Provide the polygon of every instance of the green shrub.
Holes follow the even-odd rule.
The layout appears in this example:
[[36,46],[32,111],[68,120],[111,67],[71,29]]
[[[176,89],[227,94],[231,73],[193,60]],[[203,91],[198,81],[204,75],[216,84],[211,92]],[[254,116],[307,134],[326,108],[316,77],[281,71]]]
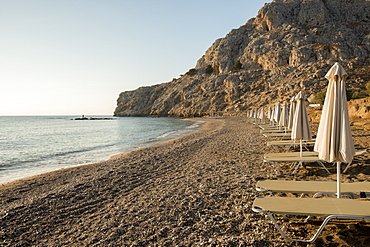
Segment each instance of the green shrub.
[[243,67],[241,62],[238,60],[234,63],[234,64],[232,68],[232,71],[238,71]]
[[[367,91],[363,90],[364,91],[354,92],[350,91],[352,90],[346,90],[347,101],[352,100],[350,99],[355,99],[368,97]],[[317,93],[314,99],[311,103],[318,104],[319,104],[323,105],[325,100],[327,90],[326,88]]]
[[352,93],[351,98],[352,99],[356,99],[365,98],[369,96],[368,91],[369,90],[363,90],[361,91],[357,91]]
[[213,69],[212,65],[208,65],[205,70],[206,73],[208,74],[212,74],[213,73]]
[[[358,99],[365,98],[370,96],[370,83],[369,81],[366,85],[366,90],[356,91],[348,90],[346,91],[347,101],[354,99]],[[314,99],[313,99],[311,103],[315,104],[319,104],[323,105],[324,103],[327,89],[325,88],[316,94]]]
[[351,92],[350,97],[347,97],[351,99],[356,99],[365,98],[370,96],[370,82],[368,82],[365,87],[367,88],[364,90],[359,91]]
[[327,89],[326,88],[317,93],[314,99],[311,103],[317,104],[321,104],[321,106],[324,102],[326,94]]

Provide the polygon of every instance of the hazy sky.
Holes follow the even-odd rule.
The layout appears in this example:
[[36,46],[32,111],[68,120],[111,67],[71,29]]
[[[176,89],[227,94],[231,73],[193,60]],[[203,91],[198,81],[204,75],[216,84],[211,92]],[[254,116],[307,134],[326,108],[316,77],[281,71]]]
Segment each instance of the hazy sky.
[[205,52],[217,38],[224,37],[231,29],[240,27],[249,19],[257,15],[259,8],[271,0],[119,0],[0,0],[0,115],[32,115],[105,114],[112,115],[120,92],[170,81],[187,72]]

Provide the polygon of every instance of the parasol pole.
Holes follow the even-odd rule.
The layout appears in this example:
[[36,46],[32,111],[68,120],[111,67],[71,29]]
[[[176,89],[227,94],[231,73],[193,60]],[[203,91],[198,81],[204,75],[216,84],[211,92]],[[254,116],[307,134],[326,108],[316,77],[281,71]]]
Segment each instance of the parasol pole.
[[340,190],[341,182],[341,172],[340,168],[341,166],[341,162],[339,161],[335,162],[337,163],[337,198],[341,198],[341,188]]

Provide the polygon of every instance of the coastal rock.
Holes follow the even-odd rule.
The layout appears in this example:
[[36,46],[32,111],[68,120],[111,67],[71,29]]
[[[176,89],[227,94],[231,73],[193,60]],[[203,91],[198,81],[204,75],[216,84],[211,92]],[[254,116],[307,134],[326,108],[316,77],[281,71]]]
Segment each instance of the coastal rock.
[[263,6],[256,17],[249,20],[239,28],[231,30],[224,38],[217,39],[197,62],[196,66],[180,77],[169,82],[152,86],[138,88],[137,90],[122,92],[119,96],[114,116],[171,116],[182,117],[212,115],[237,115],[245,112],[248,108],[260,106],[290,99],[296,93],[301,90],[307,95],[314,95],[326,87],[327,81],[324,77],[329,68],[336,62],[340,62],[345,68],[350,76],[346,87],[354,91],[363,90],[370,79],[369,69],[370,41],[370,2],[365,0],[276,0]]

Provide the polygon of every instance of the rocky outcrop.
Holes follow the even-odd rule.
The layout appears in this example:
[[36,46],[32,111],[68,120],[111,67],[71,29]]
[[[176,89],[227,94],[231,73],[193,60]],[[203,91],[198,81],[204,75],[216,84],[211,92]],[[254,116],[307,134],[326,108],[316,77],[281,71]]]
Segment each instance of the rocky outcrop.
[[362,90],[370,79],[370,65],[369,61],[370,49],[370,2],[365,0],[275,0],[261,8],[257,16],[249,20],[240,28],[232,30],[223,38],[216,40],[212,45],[197,62],[195,67],[179,78],[170,82],[147,87],[143,87],[133,91],[122,92],[117,101],[115,116],[200,116],[219,113],[226,114],[241,114],[251,107],[257,107],[288,99],[301,90],[307,95],[311,96],[326,87],[328,81],[323,77],[330,67],[336,62],[340,62],[350,75],[347,85],[353,91]]
[[349,115],[352,120],[365,119],[370,120],[370,98],[365,98],[363,99],[358,99],[349,101],[348,104]]

